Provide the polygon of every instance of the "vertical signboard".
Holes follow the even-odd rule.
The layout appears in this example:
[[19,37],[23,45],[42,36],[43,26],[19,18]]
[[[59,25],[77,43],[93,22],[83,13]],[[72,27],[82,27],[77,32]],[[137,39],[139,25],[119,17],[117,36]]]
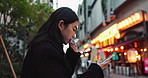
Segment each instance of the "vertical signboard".
[[97,60],[97,56],[98,50],[96,48],[92,48],[91,55],[91,61],[95,63]]
[[148,58],[145,58],[144,61],[144,73],[148,73]]
[[100,51],[100,59],[102,60],[106,59],[104,57],[104,51]]

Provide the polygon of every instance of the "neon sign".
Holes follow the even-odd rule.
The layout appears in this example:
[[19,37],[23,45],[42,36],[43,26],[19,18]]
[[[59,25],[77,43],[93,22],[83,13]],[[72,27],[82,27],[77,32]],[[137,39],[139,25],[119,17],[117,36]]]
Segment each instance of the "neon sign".
[[143,12],[141,11],[139,11],[126,18],[119,22],[114,24],[110,27],[101,33],[95,38],[91,41],[91,44],[96,44],[97,41],[102,42],[103,42],[108,39],[113,38],[119,39],[120,38],[120,34],[119,31],[127,29],[145,20],[143,19],[145,18]]

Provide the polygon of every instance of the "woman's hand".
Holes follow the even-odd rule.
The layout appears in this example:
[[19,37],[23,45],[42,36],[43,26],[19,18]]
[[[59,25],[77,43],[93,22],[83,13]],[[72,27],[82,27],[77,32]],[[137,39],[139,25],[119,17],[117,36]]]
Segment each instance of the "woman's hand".
[[99,66],[103,69],[107,68],[108,67],[110,62],[112,61],[110,60],[107,61],[102,63],[98,63]]
[[69,45],[75,52],[79,52],[79,51],[76,44],[69,43]]

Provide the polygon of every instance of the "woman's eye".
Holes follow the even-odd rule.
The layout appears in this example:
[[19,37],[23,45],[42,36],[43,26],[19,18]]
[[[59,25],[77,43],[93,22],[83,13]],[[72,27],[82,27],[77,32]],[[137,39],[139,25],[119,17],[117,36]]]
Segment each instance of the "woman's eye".
[[77,30],[76,26],[75,28],[74,26],[73,31],[76,32]]
[[72,30],[75,31],[75,29]]
[[73,29],[73,31],[76,31],[76,29]]

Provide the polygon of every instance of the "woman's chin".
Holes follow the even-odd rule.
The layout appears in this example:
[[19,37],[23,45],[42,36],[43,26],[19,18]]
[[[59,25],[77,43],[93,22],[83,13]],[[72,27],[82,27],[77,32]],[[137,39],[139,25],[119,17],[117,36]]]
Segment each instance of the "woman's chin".
[[67,43],[64,43],[64,45],[67,45]]
[[65,46],[66,45],[70,42],[64,42]]

